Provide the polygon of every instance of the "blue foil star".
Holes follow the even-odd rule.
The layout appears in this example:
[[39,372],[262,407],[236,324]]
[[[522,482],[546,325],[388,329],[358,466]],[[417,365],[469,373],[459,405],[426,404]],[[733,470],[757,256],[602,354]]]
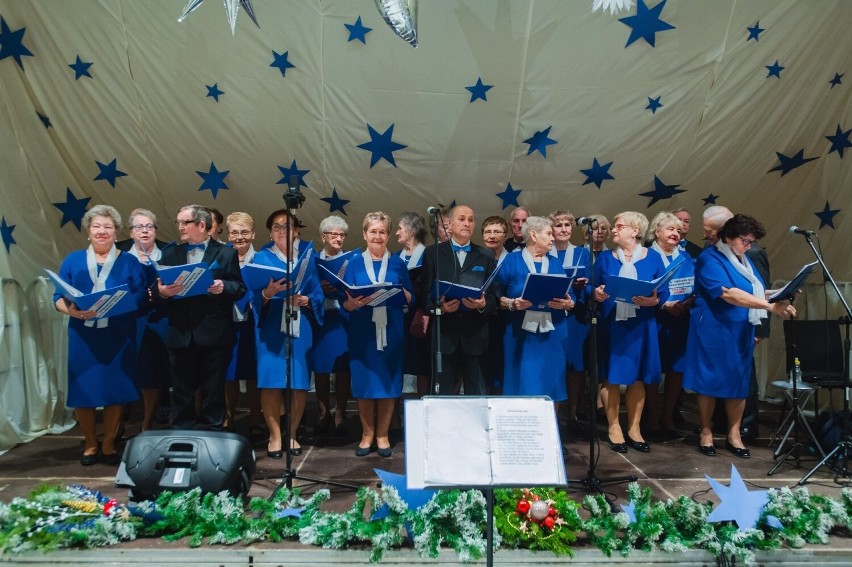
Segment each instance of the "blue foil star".
[[832,144],[829,150],[829,154],[835,151],[837,151],[842,160],[845,148],[852,147],[852,143],[849,139],[852,129],[846,131],[842,131],[839,123],[833,136],[825,136]]
[[777,59],[773,65],[765,66],[768,70],[767,78],[774,76],[780,79],[781,71],[786,68],[779,65],[779,61]]
[[66,188],[66,202],[57,202],[51,203],[63,213],[60,223],[60,228],[69,222],[73,223],[80,232],[81,229],[81,221],[86,211],[86,207],[91,199],[90,197],[85,197],[77,200],[70,189]]
[[320,198],[320,200],[325,202],[329,204],[329,213],[339,211],[344,215],[348,214],[345,211],[344,206],[350,202],[350,200],[346,200],[339,197],[337,193],[336,188],[333,188],[333,193],[331,197]]
[[274,57],[274,61],[268,66],[278,68],[282,76],[285,77],[287,69],[296,67],[288,61],[288,57],[289,51],[286,51],[281,54],[279,54],[273,50],[272,52]]
[[78,54],[76,60],[74,64],[67,65],[74,70],[75,74],[75,80],[78,80],[82,77],[86,77],[93,78],[89,72],[89,68],[93,65],[93,62],[83,62]]
[[809,158],[804,158],[804,149],[800,149],[796,154],[791,157],[789,157],[779,152],[775,152],[779,160],[779,165],[769,170],[768,172],[781,171],[781,175],[782,177],[791,171],[801,166],[810,161],[817,159],[817,157]]
[[45,128],[48,128],[52,127],[51,121],[50,121],[49,117],[48,117],[37,111],[36,112],[39,118],[42,122]]
[[655,187],[653,191],[638,194],[641,196],[651,197],[651,201],[648,205],[649,208],[658,201],[664,199],[668,199],[679,193],[685,192],[685,190],[680,190],[676,188],[680,185],[665,185],[655,174],[654,179],[654,183]]
[[655,98],[648,97],[648,105],[644,108],[651,110],[654,115],[656,110],[664,106],[660,101],[661,96]]
[[557,144],[558,142],[548,137],[552,126],[548,126],[544,131],[538,131],[531,137],[522,142],[530,145],[526,154],[529,155],[535,151],[539,151],[544,158],[546,159],[547,146]]
[[756,42],[759,41],[759,36],[765,29],[759,27],[759,21],[756,21],[753,27],[746,27],[749,33],[748,37],[746,41],[755,40]]
[[841,80],[845,73],[835,73],[835,74],[834,78],[830,81],[828,82],[831,84],[831,88],[832,90],[835,86],[843,84]]
[[275,184],[288,184],[291,176],[298,176],[299,187],[307,187],[307,185],[304,181],[304,177],[311,171],[307,169],[303,170],[298,169],[296,161],[294,158],[290,167],[286,168],[281,166],[277,166],[283,177]]
[[583,183],[583,185],[593,183],[600,189],[604,180],[614,180],[614,177],[608,172],[613,163],[612,161],[606,164],[601,165],[596,158],[593,158],[592,168],[579,170],[588,178]]
[[505,191],[496,194],[502,201],[502,209],[505,209],[510,206],[519,206],[517,198],[522,191],[523,190],[514,190],[511,184],[512,183],[508,183]]
[[385,132],[380,135],[368,122],[367,126],[371,141],[356,146],[372,153],[371,158],[370,169],[381,159],[384,159],[396,168],[393,152],[406,148],[407,146],[392,141],[394,125],[392,123]]
[[635,511],[636,506],[635,502],[631,501],[626,504],[620,504],[622,509],[628,516],[629,520],[631,524],[635,524],[637,521],[637,517]]
[[219,100],[219,96],[226,93],[218,88],[218,83],[214,83],[211,87],[210,85],[204,85],[207,89],[207,97],[212,97],[218,104]]
[[632,29],[626,44],[625,48],[629,46],[640,38],[644,39],[651,47],[655,47],[655,33],[675,29],[674,26],[660,19],[660,15],[665,5],[667,0],[663,0],[649,10],[643,0],[637,0],[637,15],[618,19]]
[[287,508],[278,512],[276,516],[278,519],[287,517],[300,518],[306,507],[300,507],[298,508]]
[[366,27],[362,24],[362,18],[359,16],[354,24],[343,24],[349,32],[348,42],[352,42],[354,40],[359,40],[362,44],[366,44],[366,34],[373,30],[372,28]]
[[10,252],[10,248],[12,244],[17,244],[12,234],[16,226],[17,225],[8,225],[4,215],[0,224],[0,237],[8,253]]
[[23,45],[23,37],[26,31],[25,26],[13,32],[8,26],[4,19],[0,16],[0,61],[11,56],[17,63],[22,70],[24,69],[21,57],[27,56],[32,57],[34,56],[30,50]]
[[710,205],[715,205],[716,201],[719,196],[720,195],[715,195],[711,193],[707,196],[707,197],[703,198],[703,203],[705,206]]
[[[373,470],[381,480],[384,485],[393,486],[397,491],[400,497],[407,506],[409,510],[416,510],[431,500],[436,491],[428,489],[407,489],[407,483],[406,476],[378,469]],[[383,518],[388,515],[388,506],[385,504],[374,512],[370,519],[374,520]]]
[[493,88],[493,85],[485,85],[482,81],[480,76],[475,85],[471,86],[465,87],[471,94],[470,103],[471,103],[479,99],[487,101],[486,92],[492,88]]
[[818,212],[814,213],[820,220],[820,224],[819,229],[825,226],[828,226],[833,229],[835,228],[833,222],[834,216],[840,212],[840,209],[832,210],[829,205],[828,201],[826,201],[823,211]]
[[759,518],[768,500],[768,490],[749,491],[735,466],[731,464],[731,478],[729,486],[724,486],[705,474],[707,480],[722,502],[708,515],[707,522],[735,521],[740,532],[756,527]]
[[100,171],[98,175],[92,180],[106,180],[114,189],[117,176],[118,177],[127,176],[127,173],[124,172],[117,169],[117,159],[113,159],[109,164],[104,164],[100,162],[96,161],[96,163]]
[[219,190],[229,190],[228,186],[224,182],[225,177],[229,174],[229,170],[223,171],[218,171],[214,163],[212,161],[208,172],[200,171],[196,170],[196,173],[204,180],[198,190],[198,191],[209,190],[211,191],[213,199],[216,199]]

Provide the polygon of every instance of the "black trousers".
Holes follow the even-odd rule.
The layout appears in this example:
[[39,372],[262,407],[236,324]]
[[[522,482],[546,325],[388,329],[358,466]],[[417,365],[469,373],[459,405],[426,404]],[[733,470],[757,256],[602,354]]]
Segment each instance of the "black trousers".
[[437,395],[451,395],[455,392],[454,388],[455,378],[460,369],[465,395],[486,395],[485,381],[482,366],[482,355],[469,355],[458,349],[453,354],[442,354],[442,372],[437,374],[437,384],[438,388]]
[[[173,382],[171,413],[171,427],[177,429],[190,429],[198,425],[208,429],[218,430],[222,428],[225,415],[224,386],[226,373],[234,349],[224,346],[203,346],[191,343],[187,348],[168,348]],[[196,412],[196,392],[199,388],[201,392],[200,412]]]

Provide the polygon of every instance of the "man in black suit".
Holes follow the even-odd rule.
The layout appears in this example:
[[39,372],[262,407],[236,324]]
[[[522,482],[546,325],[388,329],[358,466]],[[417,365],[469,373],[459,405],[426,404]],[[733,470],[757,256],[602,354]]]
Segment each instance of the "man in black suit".
[[[211,224],[211,213],[201,205],[188,205],[179,210],[176,221],[180,234],[181,244],[164,249],[160,266],[175,266],[205,262],[210,268],[214,283],[202,294],[184,298],[177,295],[184,289],[181,284],[164,285],[160,278],[152,288],[152,298],[170,319],[165,343],[169,352],[173,382],[171,426],[180,429],[189,429],[197,425],[214,430],[221,429],[225,414],[224,393],[224,377],[232,355],[235,337],[232,322],[233,302],[245,294],[246,289],[241,276],[237,254],[234,249],[211,239],[207,233]],[[201,389],[200,413],[196,413],[196,392]]]
[[690,229],[691,221],[691,216],[689,212],[685,207],[682,207],[671,211],[682,223],[680,248],[686,252],[690,257],[695,258],[703,251],[703,247],[687,239],[687,235]]
[[507,251],[512,252],[518,249],[524,248],[525,244],[521,229],[526,220],[530,216],[530,212],[525,206],[519,206],[512,211],[509,222],[510,229],[512,234],[511,238],[507,238],[503,245]]
[[492,285],[477,298],[449,299],[442,297],[437,303],[434,289],[436,270],[441,280],[471,287],[481,287],[496,268],[496,261],[490,251],[470,242],[475,225],[473,209],[464,205],[458,205],[451,210],[449,214],[451,240],[426,247],[423,257],[423,268],[420,287],[416,292],[420,307],[431,311],[440,306],[441,328],[440,337],[436,337],[434,318],[430,330],[434,349],[439,339],[442,353],[442,372],[436,373],[433,367],[435,382],[435,394],[448,395],[454,393],[453,384],[456,367],[460,365],[465,395],[484,395],[486,391],[481,362],[488,349],[489,337],[488,316],[496,310],[499,294],[496,284]]

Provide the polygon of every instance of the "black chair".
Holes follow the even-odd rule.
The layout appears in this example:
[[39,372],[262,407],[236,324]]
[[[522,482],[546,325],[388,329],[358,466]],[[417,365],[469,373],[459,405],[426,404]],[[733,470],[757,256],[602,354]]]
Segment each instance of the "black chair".
[[803,381],[815,387],[815,419],[819,416],[819,389],[829,389],[829,396],[834,388],[843,388],[845,379],[843,343],[841,338],[840,323],[836,318],[828,320],[787,320],[783,321],[786,350],[786,366],[788,375],[793,366],[793,357],[799,357]]

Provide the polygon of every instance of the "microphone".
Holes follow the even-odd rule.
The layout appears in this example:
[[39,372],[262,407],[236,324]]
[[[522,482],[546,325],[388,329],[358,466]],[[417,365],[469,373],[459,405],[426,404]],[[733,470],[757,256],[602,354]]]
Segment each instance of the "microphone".
[[426,210],[428,216],[433,216],[440,213],[441,209],[439,206],[428,206]]
[[816,234],[815,232],[807,229],[802,229],[795,225],[794,225],[789,228],[790,233],[798,234],[806,236],[811,236]]
[[577,225],[591,225],[597,222],[597,219],[589,217],[580,217],[575,220],[575,221]]

